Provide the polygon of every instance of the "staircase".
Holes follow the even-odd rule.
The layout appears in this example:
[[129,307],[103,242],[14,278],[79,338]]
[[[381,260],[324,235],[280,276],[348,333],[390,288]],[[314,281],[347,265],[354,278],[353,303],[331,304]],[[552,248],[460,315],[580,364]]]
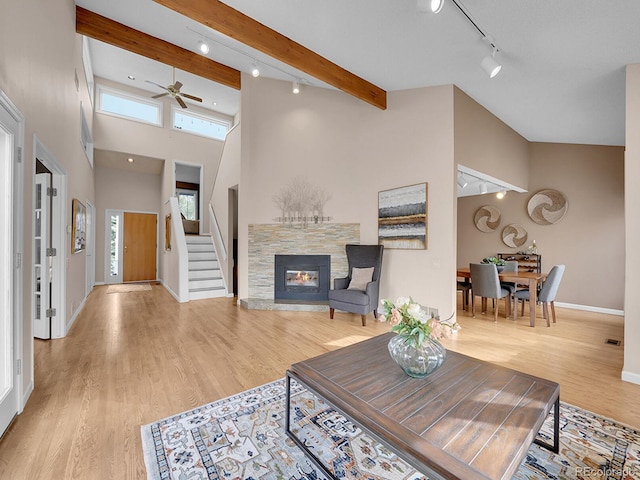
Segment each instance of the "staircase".
[[220,269],[215,249],[212,241],[211,236],[186,235],[186,239],[188,255],[189,300],[194,300],[221,297],[226,296],[226,291]]

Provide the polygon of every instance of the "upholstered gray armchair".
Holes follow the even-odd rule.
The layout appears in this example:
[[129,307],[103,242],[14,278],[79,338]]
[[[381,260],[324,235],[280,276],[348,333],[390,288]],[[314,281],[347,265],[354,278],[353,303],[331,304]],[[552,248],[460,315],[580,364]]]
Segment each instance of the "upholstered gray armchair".
[[349,244],[345,246],[348,263],[348,276],[343,278],[335,278],[334,283],[334,289],[329,291],[330,318],[333,319],[335,309],[353,313],[360,314],[362,319],[362,325],[366,327],[366,315],[370,312],[374,311],[374,317],[377,318],[377,308],[379,300],[379,289],[383,250],[383,245],[361,245]]

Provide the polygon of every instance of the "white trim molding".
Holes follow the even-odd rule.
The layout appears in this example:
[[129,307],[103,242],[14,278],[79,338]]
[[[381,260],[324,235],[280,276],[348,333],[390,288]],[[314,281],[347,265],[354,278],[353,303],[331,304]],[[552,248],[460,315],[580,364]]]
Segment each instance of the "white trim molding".
[[640,385],[640,374],[623,370],[622,372],[621,379],[624,381]]
[[597,313],[607,314],[619,316],[624,316],[624,310],[611,309],[599,307],[582,305],[568,303],[554,302],[557,307],[579,310],[592,312]]

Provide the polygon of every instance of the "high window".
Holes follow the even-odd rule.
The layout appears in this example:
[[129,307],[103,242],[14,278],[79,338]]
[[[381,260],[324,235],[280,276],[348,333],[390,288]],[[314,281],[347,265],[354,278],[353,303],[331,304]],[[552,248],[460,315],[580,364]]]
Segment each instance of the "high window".
[[225,119],[205,115],[191,112],[173,107],[172,110],[172,125],[174,129],[219,140],[224,140],[231,126],[231,122]]
[[107,114],[131,120],[134,120],[158,126],[162,126],[162,102],[120,91],[100,85],[98,85],[98,112]]

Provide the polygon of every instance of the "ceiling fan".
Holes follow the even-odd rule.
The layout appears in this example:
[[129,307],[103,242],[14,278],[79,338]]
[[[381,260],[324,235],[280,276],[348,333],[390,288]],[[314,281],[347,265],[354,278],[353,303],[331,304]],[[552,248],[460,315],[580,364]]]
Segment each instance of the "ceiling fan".
[[167,92],[152,96],[151,98],[159,98],[165,96],[170,96],[174,98],[181,107],[186,109],[187,105],[181,97],[187,98],[197,102],[202,102],[202,99],[186,93],[181,92],[180,90],[183,85],[181,82],[175,80],[175,66],[173,69],[173,83],[167,86],[166,87],[157,83],[152,81],[146,80],[146,82],[157,86],[165,90]]

